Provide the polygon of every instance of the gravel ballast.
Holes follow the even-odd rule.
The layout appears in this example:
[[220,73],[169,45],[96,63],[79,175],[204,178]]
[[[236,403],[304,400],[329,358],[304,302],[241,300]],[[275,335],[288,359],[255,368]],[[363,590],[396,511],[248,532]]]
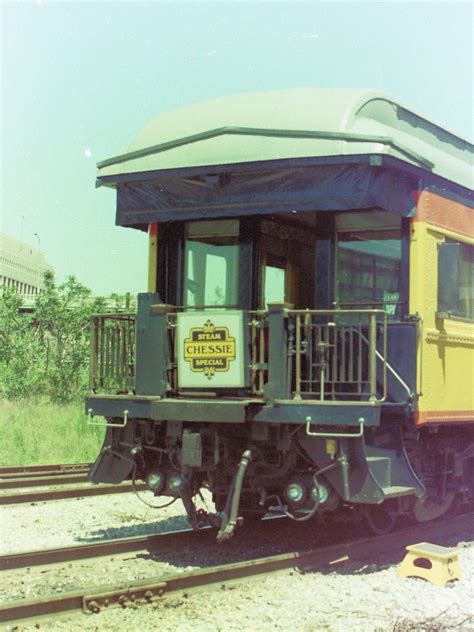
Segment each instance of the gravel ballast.
[[[360,563],[344,562],[328,572],[285,572],[205,592],[165,596],[159,602],[134,609],[112,609],[93,615],[80,615],[63,622],[40,623],[40,629],[77,630],[223,630],[302,630],[306,632],[324,630],[343,631],[474,630],[474,539],[472,532],[460,534],[457,542],[448,542],[460,549],[460,562],[463,578],[442,588],[435,587],[422,579],[397,577],[393,559],[380,556]],[[180,502],[159,511],[145,507],[132,493],[5,507],[1,509],[1,531],[2,553],[64,546],[114,537],[128,537],[185,528],[188,524]],[[1,601],[63,592],[86,585],[143,580],[150,576],[180,572],[201,567],[208,558],[210,564],[239,559],[239,546],[244,546],[242,538],[229,546],[214,546],[208,550],[197,551],[195,543],[187,550],[166,552],[155,557],[127,555],[111,559],[84,560],[59,566],[4,572],[1,588]],[[245,541],[245,553],[249,547],[252,554],[269,555],[275,548],[270,531],[266,542]],[[33,625],[23,629],[37,629]]]

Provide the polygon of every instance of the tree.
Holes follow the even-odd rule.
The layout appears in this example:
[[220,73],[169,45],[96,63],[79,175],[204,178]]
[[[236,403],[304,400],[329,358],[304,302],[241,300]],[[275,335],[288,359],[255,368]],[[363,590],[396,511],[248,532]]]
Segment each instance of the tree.
[[0,381],[2,393],[10,398],[35,396],[43,389],[42,352],[39,328],[30,314],[23,314],[19,311],[22,301],[21,296],[12,288],[6,288],[0,294]]
[[89,324],[91,315],[104,310],[104,303],[102,299],[92,299],[90,289],[78,282],[74,276],[69,276],[65,283],[57,286],[52,272],[45,272],[45,288],[36,301],[35,317],[39,324],[44,352],[44,370],[50,396],[53,401],[69,401],[85,387],[87,377],[86,372],[89,354]]

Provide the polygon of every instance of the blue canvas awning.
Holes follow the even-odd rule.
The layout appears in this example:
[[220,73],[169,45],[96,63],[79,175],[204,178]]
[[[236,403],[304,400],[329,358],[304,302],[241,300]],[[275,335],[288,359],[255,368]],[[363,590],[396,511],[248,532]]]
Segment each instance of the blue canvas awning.
[[414,209],[413,193],[417,187],[417,179],[398,173],[394,170],[371,166],[367,157],[364,164],[309,165],[290,168],[257,169],[248,171],[190,177],[168,176],[164,175],[151,180],[122,183],[117,186],[117,224],[124,226],[144,225],[154,221],[175,221],[264,214],[280,212],[323,211],[340,211],[377,208],[393,211],[405,216],[411,215]]

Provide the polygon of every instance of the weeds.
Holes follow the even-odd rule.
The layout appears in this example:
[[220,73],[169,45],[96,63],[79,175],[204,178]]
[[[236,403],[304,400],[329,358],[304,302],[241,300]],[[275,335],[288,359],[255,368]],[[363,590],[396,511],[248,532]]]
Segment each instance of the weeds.
[[48,402],[35,402],[27,400],[18,400],[12,401],[0,400],[0,429],[2,440],[0,447],[0,466],[42,464],[87,462],[95,459],[101,447],[104,432],[102,427],[87,425],[83,402],[71,402],[67,404],[56,404]]
[[473,630],[474,616],[471,615],[459,617],[455,617],[445,609],[444,611],[435,616],[429,618],[422,621],[416,621],[405,619],[400,619],[395,622],[391,632],[452,632],[460,630]]

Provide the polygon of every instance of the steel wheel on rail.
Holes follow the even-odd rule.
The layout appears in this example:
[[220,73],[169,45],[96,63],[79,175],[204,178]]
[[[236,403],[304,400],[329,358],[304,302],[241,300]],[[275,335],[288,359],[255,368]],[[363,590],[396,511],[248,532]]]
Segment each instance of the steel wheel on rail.
[[432,499],[421,500],[417,499],[413,509],[414,516],[417,522],[422,523],[437,519],[444,515],[456,515],[460,501],[460,496],[454,491],[449,491],[442,502],[436,502]]
[[362,507],[362,511],[365,524],[369,531],[375,535],[383,535],[392,531],[396,524],[399,515],[398,508],[398,503],[396,499],[391,499],[376,505],[365,505]]

